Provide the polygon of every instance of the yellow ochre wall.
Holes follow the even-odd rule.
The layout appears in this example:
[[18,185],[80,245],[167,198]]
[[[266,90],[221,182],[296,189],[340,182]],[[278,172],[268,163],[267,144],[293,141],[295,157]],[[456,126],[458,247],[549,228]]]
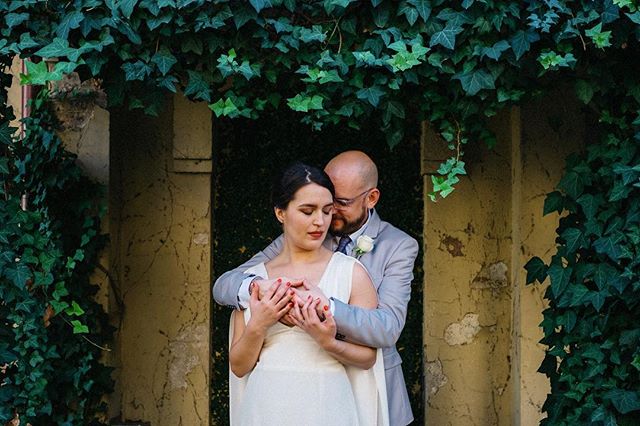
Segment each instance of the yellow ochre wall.
[[[536,372],[543,357],[543,346],[538,343],[542,335],[538,326],[542,319],[544,286],[525,286],[526,272],[522,267],[535,254],[547,262],[553,253],[557,214],[542,217],[545,194],[552,191],[560,179],[565,157],[581,148],[585,136],[583,118],[574,102],[558,95],[556,103],[539,102],[502,112],[491,123],[499,141],[492,151],[482,144],[465,147],[468,176],[463,177],[452,195],[436,203],[425,201],[424,218],[424,337],[427,406],[426,423],[430,425],[537,425],[542,417],[541,408],[549,388],[546,377]],[[422,164],[425,182],[449,154],[428,126],[423,126]]]
[[111,164],[110,195],[112,275],[116,276],[124,309],[113,317],[118,321],[116,376],[117,389],[112,410],[124,419],[147,421],[154,425],[206,425],[209,420],[210,287],[211,163],[211,111],[204,105],[188,102],[180,95],[167,102],[170,106],[156,118],[126,111],[111,112]]
[[[582,113],[570,96],[558,95],[553,103],[543,100],[501,113],[491,123],[499,141],[493,150],[478,142],[464,147],[468,173],[449,197],[434,204],[424,197],[424,338],[426,421],[427,425],[536,425],[542,417],[541,407],[549,387],[545,377],[536,372],[543,355],[539,325],[544,304],[542,286],[525,286],[524,264],[534,254],[548,261],[553,252],[558,215],[542,216],[544,197],[560,179],[566,155],[581,148],[585,135]],[[122,420],[150,422],[152,426],[207,425],[209,416],[211,267],[211,174],[212,116],[206,105],[192,103],[177,94],[157,119],[135,111],[97,109],[88,127],[61,135],[70,150],[77,152],[84,170],[109,187],[109,213],[104,228],[112,240],[101,264],[111,277],[110,286],[104,271],[97,271],[95,279],[105,289],[100,296],[118,330],[112,350],[104,357],[115,369],[116,391],[109,398],[111,416]],[[427,194],[430,175],[451,153],[427,126],[423,125],[421,160]],[[18,107],[21,91],[14,85],[10,92],[12,105]]]

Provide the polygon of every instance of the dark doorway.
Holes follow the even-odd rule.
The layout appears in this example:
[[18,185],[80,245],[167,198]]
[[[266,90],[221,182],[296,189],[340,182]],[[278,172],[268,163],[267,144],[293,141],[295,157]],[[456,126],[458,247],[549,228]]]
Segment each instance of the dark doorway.
[[[350,149],[359,149],[369,154],[379,167],[379,186],[382,195],[377,210],[383,219],[406,231],[420,242],[422,238],[423,214],[422,179],[420,172],[419,123],[414,126],[415,132],[390,151],[383,134],[373,123],[364,123],[360,130],[337,126],[327,127],[320,131],[314,131],[308,126],[299,122],[300,116],[293,113],[280,112],[255,120],[240,119],[214,122],[213,149],[213,192],[214,207],[212,216],[214,233],[212,252],[214,277],[242,263],[271,242],[281,232],[269,203],[271,177],[292,161],[299,160],[321,167],[337,153]],[[416,262],[415,276],[406,326],[397,346],[403,360],[403,368],[417,424],[423,424],[424,402],[422,356],[422,252]],[[211,425],[228,425],[228,376],[227,357],[229,308],[214,304],[212,308],[212,342]]]

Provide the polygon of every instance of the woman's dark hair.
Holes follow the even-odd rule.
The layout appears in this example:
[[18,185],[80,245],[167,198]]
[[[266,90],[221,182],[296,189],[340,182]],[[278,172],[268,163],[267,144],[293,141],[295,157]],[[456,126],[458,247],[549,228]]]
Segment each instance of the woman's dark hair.
[[328,189],[333,197],[335,193],[334,187],[328,175],[321,169],[299,162],[295,162],[286,168],[275,180],[272,191],[272,203],[275,208],[286,209],[289,203],[294,197],[295,193],[302,187],[311,183],[314,183]]

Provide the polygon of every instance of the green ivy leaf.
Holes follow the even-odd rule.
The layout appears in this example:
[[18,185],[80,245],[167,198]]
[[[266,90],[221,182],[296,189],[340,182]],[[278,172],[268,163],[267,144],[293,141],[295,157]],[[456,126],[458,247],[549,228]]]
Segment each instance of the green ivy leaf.
[[561,236],[566,242],[566,248],[569,253],[573,253],[586,244],[586,240],[583,233],[580,229],[576,228],[568,228],[562,232]]
[[[326,0],[324,5],[334,6],[338,6],[343,8],[347,8],[350,3],[355,0]],[[326,8],[328,6],[325,6],[325,10]]]
[[151,59],[152,62],[156,64],[162,75],[166,75],[177,61],[174,55],[166,50],[161,50],[154,54],[154,55]]
[[611,35],[611,31],[602,31],[602,22],[601,22],[592,28],[585,31],[586,35],[591,38],[594,43],[598,48],[602,48],[606,47],[611,46],[610,39]]
[[527,263],[524,267],[527,272],[526,284],[530,284],[537,280],[540,284],[546,279],[547,275],[547,267],[542,260],[538,257],[532,257]]
[[462,31],[461,28],[447,26],[443,29],[433,34],[430,39],[429,48],[437,45],[441,45],[446,48],[452,50],[454,49],[456,36],[458,34]]
[[29,19],[29,14],[27,13],[9,13],[5,15],[5,20],[8,29],[17,26],[21,24]]
[[310,110],[321,110],[322,108],[323,99],[321,96],[315,95],[311,97],[299,94],[294,97],[288,99],[288,104],[291,109],[295,111],[303,112],[307,112]]
[[[55,284],[55,289],[52,294],[52,297],[57,301],[58,301],[63,297],[64,297],[70,294],[69,293],[65,286],[63,282],[59,282]],[[56,312],[61,312],[61,310],[56,310]]]
[[210,85],[208,80],[204,76],[201,72],[199,72],[188,70],[189,80],[184,92],[186,96],[191,96],[195,99],[200,99],[205,101],[210,102]]
[[57,36],[52,42],[34,53],[34,55],[44,58],[54,58],[67,57],[72,54],[77,50],[69,47],[68,41]]
[[300,39],[303,43],[320,42],[324,42],[326,38],[326,34],[320,25],[313,25],[311,29],[306,28],[304,27],[300,27]]
[[417,20],[419,16],[418,11],[413,7],[407,3],[403,2],[400,5],[398,12],[398,15],[405,15],[408,22],[410,26],[413,26]]
[[575,172],[571,171],[563,176],[559,184],[558,183],[558,188],[562,190],[573,199],[577,199],[582,193],[584,188],[583,180],[579,174]]
[[575,85],[576,89],[576,93],[578,97],[583,103],[588,104],[593,97],[594,91],[593,85],[584,80],[577,80]]
[[619,413],[626,414],[635,411],[640,410],[640,401],[637,391],[632,391],[620,389],[613,389],[605,393],[605,398],[611,402]]
[[10,267],[6,268],[4,272],[9,279],[13,282],[16,287],[20,288],[24,288],[27,282],[32,276],[30,269],[26,266],[20,263],[14,267]]
[[624,238],[623,234],[619,232],[615,232],[613,235],[606,236],[599,238],[595,241],[593,245],[597,252],[599,253],[608,255],[611,259],[617,262],[621,255],[621,249],[619,246],[620,241]]
[[390,116],[394,116],[404,120],[405,117],[405,111],[404,107],[400,102],[394,101],[389,101],[387,104],[387,112],[388,110]]
[[[586,297],[590,292],[588,288],[581,284],[573,285],[571,286],[572,292],[570,300],[570,306],[579,306],[583,305]],[[569,331],[571,330],[566,330]]]
[[135,62],[128,62],[123,64],[122,67],[125,73],[126,80],[131,81],[137,80],[142,81],[148,76],[152,73],[151,67],[142,61],[139,60]]
[[89,333],[89,329],[88,327],[77,320],[71,320],[70,322],[73,327],[73,334],[84,334]]
[[[377,8],[372,11],[374,23],[379,28],[384,28],[387,24],[390,16],[389,7],[380,7],[382,8]],[[374,5],[374,7],[376,6],[378,5]]]
[[564,267],[558,264],[553,264],[549,267],[547,272],[551,282],[551,288],[555,298],[559,298],[562,294],[566,288],[569,283],[572,271],[572,267]]
[[483,89],[495,89],[495,77],[491,74],[483,70],[475,70],[464,73],[455,75],[451,78],[460,80],[462,87],[468,95],[473,96]]
[[597,292],[595,291],[590,292],[586,297],[587,300],[590,300],[593,306],[598,313],[600,311],[606,300],[606,297],[609,296],[609,292],[605,289]]
[[135,7],[138,2],[138,0],[119,0],[118,3],[118,8],[122,14],[128,20],[131,16]]
[[80,23],[84,20],[84,14],[79,11],[72,11],[64,16],[60,23],[56,29],[56,34],[59,38],[64,39],[68,39],[69,31],[80,27]]
[[478,53],[479,53],[480,58],[486,56],[496,61],[498,61],[503,52],[510,48],[509,42],[502,40],[497,42],[490,47],[482,47]]
[[430,16],[432,11],[431,0],[408,0],[408,3],[414,6],[422,20],[426,23]]
[[250,3],[256,11],[258,14],[262,9],[272,7],[271,1],[269,0],[249,0]]
[[537,35],[533,34],[523,31],[518,31],[510,38],[509,42],[512,49],[517,60],[519,60],[524,54],[530,50],[530,46],[532,41],[536,41],[538,39]]
[[601,205],[602,203],[602,196],[595,196],[591,194],[584,194],[577,198],[578,203],[582,208],[586,218],[589,220],[595,218],[596,213]]
[[235,2],[232,7],[233,14],[233,18],[236,28],[239,29],[251,20],[255,20],[257,16],[255,8],[251,7],[251,8],[244,5],[243,2]]
[[232,117],[237,115],[238,111],[238,107],[234,103],[232,99],[228,98],[224,99],[220,99],[215,103],[208,106],[213,110],[217,117],[224,116],[228,116]]
[[555,191],[548,194],[547,195],[544,202],[543,215],[547,215],[548,214],[554,212],[562,213],[563,209],[564,201],[564,197],[559,191]]
[[361,89],[356,94],[357,98],[359,99],[368,101],[372,106],[377,107],[379,103],[381,98],[385,95],[385,92],[375,85],[370,87]]
[[637,11],[633,13],[625,13],[625,14],[633,23],[638,24],[640,25],[640,11]]
[[71,306],[64,310],[67,315],[74,316],[80,316],[84,314],[85,312],[79,305],[76,301],[72,301],[72,302]]
[[5,122],[0,124],[0,144],[5,145],[9,145],[11,144],[13,140],[13,136],[16,132],[16,129],[12,127],[11,126],[9,122]]

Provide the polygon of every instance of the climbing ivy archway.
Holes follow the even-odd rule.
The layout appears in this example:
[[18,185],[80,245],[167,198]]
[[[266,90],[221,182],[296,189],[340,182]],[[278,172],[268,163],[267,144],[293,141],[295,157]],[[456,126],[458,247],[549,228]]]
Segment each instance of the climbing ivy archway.
[[[637,418],[640,405],[637,385],[640,375],[638,248],[640,241],[640,155],[637,148],[640,102],[638,77],[640,13],[634,0],[561,1],[423,0],[388,1],[318,0],[251,0],[247,2],[188,0],[79,0],[71,2],[1,2],[0,55],[5,66],[14,54],[29,59],[23,84],[42,85],[75,71],[83,79],[100,78],[111,105],[124,103],[152,114],[159,110],[164,93],[180,91],[192,99],[207,101],[217,116],[256,118],[262,111],[286,108],[299,112],[302,121],[315,128],[341,123],[357,128],[367,116],[377,120],[391,147],[403,141],[405,124],[428,119],[453,151],[432,179],[431,198],[446,197],[464,172],[464,146],[469,143],[496,143],[484,123],[497,111],[561,84],[571,85],[599,123],[598,143],[568,162],[566,174],[545,204],[545,212],[566,212],[558,229],[558,249],[549,266],[536,257],[527,266],[530,280],[550,278],[543,329],[548,352],[541,370],[551,378],[552,391],[545,405],[549,424],[626,424]],[[59,146],[44,90],[35,102],[27,133],[16,136],[9,123],[11,112],[3,108],[0,128],[3,156],[0,165],[3,193],[0,246],[3,335],[0,346],[2,420],[11,418],[14,408],[35,423],[87,424],[102,408],[91,395],[109,390],[93,350],[108,333],[92,322],[90,294],[75,285],[88,275],[97,247],[98,216],[90,198],[58,206],[56,194],[81,180],[79,174]],[[82,362],[81,374],[57,382],[51,367],[66,349]],[[53,397],[54,388],[65,389],[65,398]],[[58,335],[48,332],[47,322],[60,328]],[[74,332],[84,339],[62,337]],[[77,218],[67,227],[64,219]],[[94,344],[79,345],[86,338]]]

